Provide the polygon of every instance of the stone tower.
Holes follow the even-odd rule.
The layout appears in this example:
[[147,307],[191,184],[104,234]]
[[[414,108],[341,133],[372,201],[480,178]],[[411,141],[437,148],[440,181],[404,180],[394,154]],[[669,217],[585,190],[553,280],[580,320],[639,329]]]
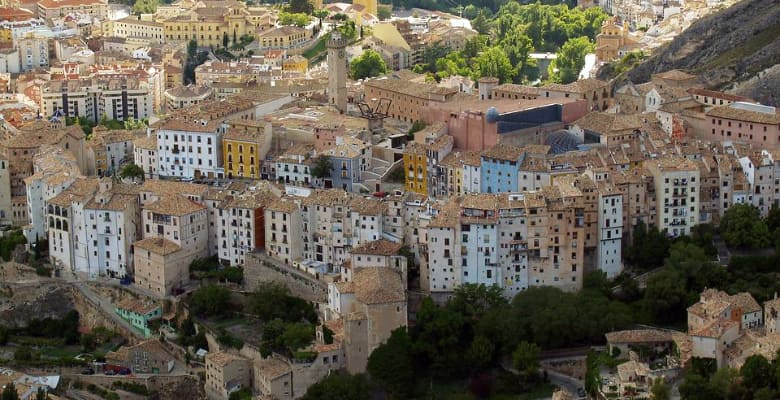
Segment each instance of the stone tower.
[[346,86],[347,72],[347,61],[345,51],[347,41],[340,37],[341,36],[334,32],[327,44],[328,53],[327,58],[329,79],[328,90],[328,94],[329,104],[337,109],[342,113],[347,112],[347,90]]

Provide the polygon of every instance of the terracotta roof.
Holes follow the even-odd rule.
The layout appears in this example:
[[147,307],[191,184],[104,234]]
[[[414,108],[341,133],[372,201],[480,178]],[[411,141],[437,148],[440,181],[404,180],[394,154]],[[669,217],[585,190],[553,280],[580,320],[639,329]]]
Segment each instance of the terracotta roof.
[[655,329],[639,329],[637,330],[629,330],[610,332],[605,334],[607,342],[612,344],[621,343],[648,343],[669,342],[673,341],[672,335],[671,331]]
[[100,201],[99,196],[94,197],[85,205],[85,209],[107,210],[112,211],[119,211],[127,209],[132,204],[138,201],[137,195],[121,194],[110,193],[107,200]]
[[234,362],[239,361],[248,361],[247,359],[241,356],[235,355],[230,353],[220,352],[215,353],[210,353],[205,356],[205,360],[207,364],[210,363],[214,364],[220,367],[224,367]]
[[97,192],[99,182],[98,178],[78,177],[69,187],[54,197],[47,200],[47,204],[56,205],[62,207],[70,207],[73,202],[82,202],[87,198]]
[[728,106],[714,107],[705,114],[710,117],[723,118],[734,120],[766,124],[775,125],[780,124],[780,115],[776,111],[773,113],[767,113],[736,108],[730,105]]
[[336,282],[335,285],[338,291],[342,294],[355,293],[354,283],[352,282]]
[[205,193],[210,186],[205,185],[174,181],[168,180],[150,179],[144,181],[139,190],[141,192],[149,192],[156,195],[174,194],[199,196]]
[[516,162],[524,152],[523,148],[518,147],[500,143],[491,148],[482,152],[482,157],[486,158],[504,160],[514,161]]
[[383,239],[365,243],[364,243],[352,249],[351,253],[356,254],[375,255],[388,256],[397,255],[402,246],[402,244]]
[[290,199],[283,198],[275,201],[270,204],[266,207],[266,210],[275,211],[286,213],[292,213],[298,210],[298,205]]
[[554,83],[542,86],[542,90],[557,91],[582,94],[595,90],[603,88],[610,84],[607,82],[592,78],[580,80],[567,84],[560,84]]
[[38,5],[44,8],[51,9],[63,7],[75,7],[93,5],[107,5],[107,1],[103,0],[39,0]]
[[150,313],[160,308],[159,304],[152,302],[138,300],[136,299],[129,298],[119,302],[116,306],[116,308],[132,312],[139,315],[145,315]]
[[257,360],[254,364],[256,374],[263,377],[268,380],[272,380],[291,372],[291,369],[288,363],[273,357],[268,357],[268,358]]
[[358,268],[353,275],[353,280],[355,291],[356,299],[365,305],[401,302],[406,302],[405,287],[405,283],[402,282],[401,275],[392,268],[383,267]]
[[350,211],[363,215],[383,215],[387,209],[387,204],[381,200],[376,198],[367,198],[360,196],[354,196],[352,200],[349,204]]
[[145,210],[161,214],[176,216],[181,216],[197,212],[206,209],[206,207],[181,195],[162,195],[160,199],[144,207]]
[[731,101],[752,102],[752,99],[742,96],[732,94],[724,92],[705,89],[699,88],[690,88],[686,91],[692,95],[696,95],[709,97]]
[[143,149],[152,150],[157,150],[157,140],[155,135],[146,136],[135,140],[133,142],[134,147]]
[[734,305],[740,308],[743,313],[756,312],[762,311],[762,309],[758,302],[756,301],[750,293],[746,292],[742,292],[736,294],[729,297],[729,301]]
[[133,246],[137,249],[143,249],[163,256],[174,253],[180,250],[182,248],[180,246],[173,242],[163,238],[147,238],[135,242]]
[[203,85],[188,85],[186,86],[179,86],[166,90],[165,93],[168,96],[180,98],[184,97],[189,98],[197,98],[206,97],[214,91],[210,87]]

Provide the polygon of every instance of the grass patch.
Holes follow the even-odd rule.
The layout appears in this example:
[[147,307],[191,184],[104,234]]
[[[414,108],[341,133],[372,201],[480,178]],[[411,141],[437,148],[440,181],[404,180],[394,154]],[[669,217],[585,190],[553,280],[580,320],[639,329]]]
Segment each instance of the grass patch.
[[80,354],[81,354],[79,347],[67,346],[69,347],[46,347],[39,349],[39,351],[42,357],[59,359],[60,358],[72,358]]
[[332,34],[328,33],[318,40],[315,46],[312,47],[303,52],[302,55],[311,61],[317,59],[326,51],[326,47],[327,43]]
[[[697,69],[697,71],[705,71],[717,67],[722,67],[734,64],[739,60],[753,54],[763,47],[770,44],[778,37],[780,37],[780,25],[776,25],[755,35],[748,40],[723,53],[717,57]],[[751,70],[750,65],[747,70]]]

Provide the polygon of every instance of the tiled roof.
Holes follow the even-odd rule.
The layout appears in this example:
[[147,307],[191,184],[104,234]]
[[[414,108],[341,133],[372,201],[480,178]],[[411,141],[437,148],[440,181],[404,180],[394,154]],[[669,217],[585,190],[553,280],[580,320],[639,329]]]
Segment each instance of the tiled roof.
[[119,302],[116,306],[116,308],[123,310],[129,311],[139,315],[145,315],[150,313],[160,308],[160,305],[153,302],[143,301],[135,299],[129,298]]
[[401,244],[384,239],[380,239],[375,241],[364,243],[352,249],[351,253],[354,254],[375,255],[388,256],[397,255],[402,246]]
[[731,101],[752,102],[752,99],[746,97],[723,92],[705,89],[699,88],[690,88],[686,91],[692,95],[696,95],[709,97]]
[[288,363],[273,357],[266,358],[255,361],[254,365],[257,375],[263,377],[268,380],[272,380],[291,372],[291,369]]
[[360,196],[354,196],[352,200],[349,204],[351,211],[363,215],[382,215],[387,209],[387,204],[381,200],[376,198],[367,198]]
[[78,177],[69,187],[57,195],[47,201],[48,204],[56,205],[62,207],[70,207],[73,202],[82,202],[87,198],[97,192],[98,188],[99,180],[96,178]]
[[199,196],[205,193],[209,186],[205,185],[167,180],[151,179],[144,181],[140,188],[140,192],[149,192],[156,195],[163,195],[167,194],[172,195],[176,194],[185,195],[194,195]]
[[160,199],[144,207],[145,210],[161,214],[176,216],[181,216],[197,212],[206,209],[206,207],[181,195],[162,195]]
[[523,148],[518,147],[500,143],[491,148],[482,152],[482,157],[486,158],[502,160],[517,161],[524,152]]
[[358,268],[353,275],[353,280],[355,291],[356,299],[360,302],[368,305],[401,302],[406,302],[405,285],[399,273],[393,269],[388,267]]
[[247,361],[247,359],[243,357],[229,353],[221,352],[215,353],[210,353],[206,355],[205,359],[207,364],[212,363],[220,367],[224,367],[236,361]]
[[298,210],[298,205],[290,199],[283,198],[275,201],[269,204],[265,209],[272,211],[276,211],[286,213],[292,213]]
[[86,204],[85,209],[90,209],[114,211],[119,211],[127,209],[131,204],[137,202],[138,198],[137,195],[119,194],[115,194],[108,194],[109,198],[105,201],[101,201],[97,198],[101,196],[94,197]]
[[174,253],[180,250],[182,248],[180,246],[173,242],[163,238],[147,238],[134,242],[134,248],[139,249],[147,250],[156,254],[163,255],[163,256]]
[[134,147],[143,149],[152,150],[157,150],[157,140],[155,135],[151,135],[149,136],[145,136],[137,139],[133,141]]
[[734,120],[774,125],[780,124],[780,116],[777,112],[773,113],[767,113],[742,109],[731,106],[723,106],[719,107],[714,107],[705,114],[710,117],[722,118]]
[[671,331],[655,329],[638,329],[636,330],[629,330],[610,332],[605,334],[607,342],[612,344],[623,343],[648,343],[669,342],[673,341],[672,335]]

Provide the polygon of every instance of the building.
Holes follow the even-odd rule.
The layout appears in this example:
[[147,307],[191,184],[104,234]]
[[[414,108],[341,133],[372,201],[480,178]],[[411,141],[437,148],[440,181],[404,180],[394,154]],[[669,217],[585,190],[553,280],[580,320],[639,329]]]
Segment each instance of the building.
[[282,61],[282,70],[285,71],[302,74],[305,74],[308,69],[308,59],[300,55],[294,55]]
[[135,283],[161,297],[169,295],[176,289],[180,288],[189,281],[189,265],[193,260],[208,256],[208,231],[207,210],[205,206],[179,194],[163,194],[157,200],[142,206],[143,239],[134,243]]
[[258,45],[260,50],[275,49],[293,49],[303,47],[311,38],[311,33],[309,29],[295,26],[280,26],[260,33],[257,39]]
[[265,208],[274,202],[278,198],[267,185],[258,187],[227,199],[218,206],[219,226],[214,228],[219,232],[218,242],[219,246],[219,260],[225,265],[244,265],[246,261],[246,254],[264,249],[266,245]]
[[582,99],[587,101],[587,109],[592,111],[605,110],[610,106],[611,98],[611,83],[596,79],[590,78],[576,81],[568,84],[549,84],[541,87],[539,93],[541,98],[557,99],[566,98]]
[[113,29],[111,32],[112,36],[116,37],[130,39],[139,42],[151,44],[159,44],[165,42],[164,29],[164,24],[154,21],[149,21],[138,18],[134,16],[130,16],[111,22]]
[[696,164],[682,157],[667,156],[645,162],[645,167],[654,177],[656,213],[655,223],[659,230],[673,237],[685,235],[690,235],[692,227],[699,223],[699,205],[700,171]]
[[134,157],[134,152],[133,143],[135,139],[147,136],[144,130],[115,130],[101,129],[101,127],[94,127],[92,136],[87,146],[87,173],[99,176],[110,176],[118,173],[122,166],[133,161]]
[[355,192],[358,186],[363,187],[363,172],[370,170],[372,156],[370,151],[371,149],[369,145],[361,140],[354,137],[346,136],[337,136],[335,139],[336,144],[332,147],[323,151],[322,155],[329,157],[331,164],[331,169],[329,178],[325,178],[325,186],[330,187],[341,188],[346,191]]
[[602,24],[601,31],[596,37],[596,56],[600,62],[609,62],[623,56],[629,52],[640,48],[639,44],[629,34],[629,28],[625,25],[619,25],[616,17],[606,19]]
[[406,286],[399,271],[385,267],[367,267],[354,270],[353,281],[332,283],[328,286],[329,300],[329,308],[344,321],[344,340],[343,344],[346,357],[346,370],[353,374],[365,372],[368,358],[373,351],[388,339],[393,330],[407,325],[407,317]]
[[161,319],[162,313],[162,309],[159,304],[152,302],[146,302],[134,299],[127,299],[118,303],[115,308],[115,313],[127,321],[146,338],[151,337],[154,333],[149,325],[151,321]]
[[287,400],[293,399],[292,383],[292,370],[288,362],[275,357],[270,357],[254,361],[253,366],[253,380],[255,389],[265,396],[269,396],[274,399]]
[[43,36],[37,35],[33,32],[28,32],[21,37],[17,38],[14,46],[19,52],[20,67],[21,71],[28,71],[39,68],[49,68],[49,39]]
[[705,112],[702,137],[715,141],[732,140],[750,143],[769,149],[780,145],[780,114],[775,107],[772,107],[736,101],[727,106],[716,106]]
[[10,183],[9,164],[7,159],[4,155],[0,154],[0,225],[8,225],[12,223],[12,217]]
[[133,140],[133,162],[143,170],[145,179],[154,179],[158,178],[158,172],[159,164],[157,142],[156,134],[143,137]]
[[261,163],[266,157],[271,147],[272,135],[268,131],[271,126],[263,122],[247,120],[230,121],[223,139],[223,151],[224,169],[228,179],[239,178],[260,179]]
[[207,86],[201,86],[189,85],[187,86],[179,86],[172,88],[166,90],[164,94],[166,100],[165,103],[165,109],[170,111],[189,107],[210,99],[214,96],[213,89]]
[[84,206],[99,189],[99,181],[95,178],[82,177],[77,179],[65,190],[58,195],[48,200],[46,205],[47,211],[49,249],[49,261],[56,269],[64,269],[71,272],[88,273],[89,269],[87,262],[87,241],[86,224],[84,210]]
[[302,257],[306,239],[304,239],[304,246],[301,246],[294,241],[303,236],[302,233],[302,214],[298,205],[290,199],[284,198],[275,201],[265,208],[265,248],[268,255],[277,259],[290,266],[294,260],[298,260]]
[[598,269],[606,273],[607,278],[611,279],[619,275],[623,270],[622,257],[623,235],[623,194],[611,185],[606,184],[604,185],[599,185],[597,201],[598,201],[598,243],[596,264]]
[[328,84],[328,104],[334,107],[341,113],[346,113],[347,109],[347,88],[346,84],[347,70],[347,61],[345,51],[347,41],[338,35],[333,35],[327,44],[328,52],[327,57],[329,77]]
[[314,145],[310,144],[302,144],[290,148],[278,157],[275,161],[276,179],[283,184],[290,184],[298,186],[312,186],[315,182],[315,178],[312,174],[312,169],[315,163],[314,154]]
[[114,184],[111,178],[101,178],[98,192],[84,206],[83,210],[85,223],[86,271],[89,278],[93,279],[97,276],[123,279],[133,275],[133,257],[134,253],[133,244],[137,240],[140,229],[140,206],[138,196],[133,185]]
[[252,373],[252,369],[250,361],[244,357],[224,352],[208,353],[205,358],[206,370],[206,379],[205,386],[207,397],[210,399],[226,400],[232,392],[237,391],[243,388],[251,388]]
[[485,193],[493,193],[518,192],[518,188],[519,178],[518,174],[520,166],[523,162],[526,156],[525,151],[521,148],[499,144],[483,152],[481,156],[480,192]]
[[138,120],[144,119],[153,115],[154,105],[154,89],[145,81],[132,78],[91,79],[83,79],[56,81],[50,81],[42,87],[41,100],[41,112],[48,117],[60,113],[68,117],[83,117],[96,123],[104,119],[126,121],[131,119]]
[[106,363],[112,365],[130,369],[133,374],[152,374],[171,373],[175,365],[175,359],[165,347],[158,338],[153,338],[134,345],[120,347],[118,350],[106,354]]
[[106,18],[108,14],[108,3],[104,0],[81,0],[77,1],[71,0],[42,0],[37,3],[38,7],[38,17],[48,20],[77,14],[87,15],[101,20]]
[[406,281],[407,271],[407,257],[399,253],[402,247],[402,243],[393,242],[386,239],[381,239],[364,243],[355,247],[351,251],[350,263],[342,269],[342,279],[346,281],[351,281],[355,272],[362,268],[367,268],[380,267],[392,269],[399,273],[404,281]]

